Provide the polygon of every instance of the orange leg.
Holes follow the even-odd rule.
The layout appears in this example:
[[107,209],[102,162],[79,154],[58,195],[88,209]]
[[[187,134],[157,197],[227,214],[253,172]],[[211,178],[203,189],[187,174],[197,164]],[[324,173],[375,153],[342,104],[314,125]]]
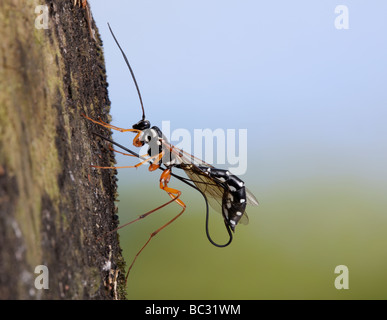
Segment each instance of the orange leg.
[[139,217],[135,219],[116,228],[108,232],[101,237],[96,240],[99,241],[104,237],[121,229],[133,223],[141,220],[145,218],[151,214],[165,207],[170,204],[176,200],[177,200],[178,196],[177,196],[167,202],[159,206],[158,207],[138,216]]
[[[173,202],[177,202],[182,208],[178,215],[177,215],[172,219],[152,233],[146,242],[141,248],[135,256],[131,264],[128,269],[125,279],[126,284],[130,272],[136,260],[140,254],[145,248],[149,243],[154,236],[155,236],[162,230],[173,222],[185,212],[186,206],[179,198],[181,194],[181,191],[168,187],[167,184],[171,176],[170,169],[166,169],[162,174],[160,181],[162,184],[162,189],[166,191],[170,195],[172,199],[160,206],[141,215],[137,218],[105,234],[105,236],[133,223],[143,219],[151,214],[168,205]],[[177,196],[171,196],[174,192]],[[96,241],[98,241],[102,238],[100,238]]]
[[[119,227],[108,233],[109,234],[128,225],[140,220],[146,217],[152,213],[173,202],[177,203],[183,208],[175,217],[152,233],[149,238],[135,256],[127,272],[125,280],[127,281],[130,272],[137,258],[154,236],[158,234],[162,230],[182,215],[186,208],[185,203],[179,199],[182,191],[168,187],[168,183],[171,177],[171,170],[166,168],[163,172],[160,178],[160,188],[167,192],[172,199],[161,206],[146,213],[141,215],[136,219]],[[164,152],[162,152],[157,155],[151,157],[141,162],[134,166],[113,167],[109,167],[91,166],[95,168],[106,169],[131,168],[136,168],[154,159],[156,164],[152,163],[149,168],[150,171],[154,171],[160,167],[158,163],[162,158],[164,156]],[[142,132],[141,130],[131,129],[124,129],[113,126],[102,121],[97,121],[90,118],[85,115],[81,115],[91,121],[102,126],[122,132],[138,132],[134,140],[134,145],[137,146],[138,138]],[[124,154],[124,153],[117,151],[120,153]]]
[[101,120],[98,121],[91,118],[85,115],[86,114],[82,114],[80,115],[87,119],[97,124],[105,127],[111,129],[122,132],[134,132],[141,133],[141,130],[135,129],[125,129],[114,126],[107,123]]
[[[168,187],[167,185],[170,179],[171,175],[171,171],[170,169],[166,169],[162,174],[160,180],[160,188],[166,191],[172,199],[167,204],[173,201],[177,202],[182,208],[178,215],[175,216],[175,217],[165,224],[152,233],[146,242],[136,255],[129,268],[127,272],[126,279],[125,277],[127,283],[128,276],[137,258],[144,249],[155,235],[156,235],[162,230],[177,219],[179,217],[182,215],[186,208],[186,206],[184,202],[179,199],[180,195],[181,195],[181,191]],[[137,219],[140,219],[141,215],[140,217]]]
[[[165,152],[161,152],[161,153],[151,157],[133,166],[122,166],[110,167],[96,166],[92,165],[90,166],[95,168],[102,169],[113,169],[130,168],[137,168],[142,165],[154,159],[155,159],[155,162],[159,162],[162,157],[163,157],[164,153]],[[150,168],[149,170],[151,171],[155,170],[154,167],[159,166],[157,165],[151,164]],[[152,166],[152,170],[151,169]]]
[[[136,157],[136,158],[138,157],[132,154],[125,153],[117,150],[110,146],[109,148],[110,150],[123,155],[127,156]],[[147,154],[143,155],[140,155],[141,158],[143,158],[149,155]]]
[[107,128],[122,132],[133,132],[137,133],[133,141],[133,145],[137,147],[140,147],[144,144],[140,141],[139,137],[142,135],[142,131],[137,129],[126,129],[117,127],[109,124],[99,119],[99,121],[93,119],[83,114],[80,115],[82,116],[90,121]]
[[107,123],[103,121],[99,118],[99,120],[95,123],[98,123],[103,126],[110,128],[117,131],[124,132],[130,131],[135,132],[141,132],[141,130],[135,129],[125,129],[117,127],[113,125]]
[[[152,233],[146,242],[136,255],[128,269],[125,280],[127,282],[128,277],[131,270],[137,258],[144,249],[148,244],[154,236],[155,236],[162,230],[177,219],[178,217],[182,215],[186,208],[185,204],[184,206],[178,215],[175,216],[175,217],[165,224]],[[174,201],[180,200],[176,198]]]
[[82,8],[85,8],[87,4],[87,0],[74,0],[74,6],[76,6],[78,4],[80,7],[82,4]]
[[[174,199],[175,195],[179,196],[181,195],[181,191],[168,187],[168,184],[170,180],[171,176],[171,170],[169,169],[165,169],[161,175],[160,180],[160,188],[167,192],[170,197]],[[174,200],[180,205],[180,206],[185,207],[185,204],[179,199]]]

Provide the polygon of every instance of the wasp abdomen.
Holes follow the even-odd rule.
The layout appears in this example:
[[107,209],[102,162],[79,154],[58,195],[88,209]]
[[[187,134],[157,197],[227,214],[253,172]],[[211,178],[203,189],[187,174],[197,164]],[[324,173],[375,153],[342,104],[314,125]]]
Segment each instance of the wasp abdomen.
[[232,174],[227,170],[205,167],[201,166],[199,168],[212,178],[213,178],[220,182],[224,186],[225,190],[223,194],[222,203],[222,212],[223,216],[233,231],[234,231],[236,226],[243,215],[245,211],[246,205],[246,191],[245,186],[243,181],[236,176]]

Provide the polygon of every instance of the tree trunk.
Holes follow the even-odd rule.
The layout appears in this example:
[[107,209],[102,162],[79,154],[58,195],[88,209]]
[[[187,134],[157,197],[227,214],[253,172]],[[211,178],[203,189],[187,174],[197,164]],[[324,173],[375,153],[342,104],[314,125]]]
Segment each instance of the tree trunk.
[[109,102],[102,45],[98,31],[88,9],[74,4],[74,0],[29,1],[19,0],[1,0],[0,5],[0,239],[0,299],[124,299],[124,264],[116,232],[106,235],[108,231],[114,229],[118,224],[115,205],[116,185],[115,171],[91,169],[91,164],[108,166],[114,164],[114,156],[105,143],[93,135],[94,131],[109,137],[111,132],[90,123],[82,117],[81,113],[109,122]]

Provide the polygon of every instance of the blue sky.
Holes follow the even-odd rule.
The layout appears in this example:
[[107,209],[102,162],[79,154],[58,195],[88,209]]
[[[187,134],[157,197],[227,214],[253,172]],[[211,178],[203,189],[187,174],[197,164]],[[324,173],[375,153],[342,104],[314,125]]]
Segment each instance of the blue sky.
[[[273,1],[269,2],[249,1],[117,1],[111,2],[90,0],[92,11],[104,43],[113,121],[118,126],[129,127],[141,118],[140,107],[133,83],[122,59],[105,23],[110,22],[133,67],[143,96],[147,117],[153,125],[160,125],[162,120],[170,120],[172,128],[184,128],[191,130],[198,128],[248,128],[249,164],[260,163],[265,166],[288,157],[292,166],[314,169],[312,162],[329,167],[336,161],[345,170],[354,170],[359,174],[372,175],[387,174],[382,163],[387,161],[387,128],[386,124],[387,110],[386,70],[387,40],[385,36],[387,3],[380,1],[361,2],[355,1],[340,2],[334,1]],[[338,4],[346,4],[349,10],[349,30],[336,30],[334,23],[336,15],[334,11]],[[129,144],[122,136],[116,134],[116,140]],[[250,168],[250,174],[259,174],[259,170]],[[287,168],[281,173],[286,176],[292,171]],[[263,171],[260,178],[270,180]],[[375,166],[384,171],[375,172]]]

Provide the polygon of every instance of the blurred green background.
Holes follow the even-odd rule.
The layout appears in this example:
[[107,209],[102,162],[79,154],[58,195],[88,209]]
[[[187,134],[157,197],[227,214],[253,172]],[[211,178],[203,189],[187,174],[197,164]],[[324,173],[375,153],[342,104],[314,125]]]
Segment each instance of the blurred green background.
[[[350,177],[327,176],[308,180],[290,182],[268,188],[254,184],[254,177],[250,177],[250,187],[259,197],[261,206],[248,209],[250,225],[237,227],[233,243],[228,248],[216,248],[207,241],[204,229],[204,205],[200,195],[178,183],[171,183],[183,190],[183,198],[188,207],[184,215],[157,235],[139,257],[129,277],[128,286],[128,297],[135,299],[387,299],[386,213],[387,203],[385,189],[367,186],[366,182]],[[168,199],[157,187],[155,183],[145,186],[120,187],[120,214],[122,223],[130,220],[140,213],[152,209]],[[178,205],[172,205],[121,231],[120,235],[127,263],[131,262],[134,256],[148,238],[149,234],[179,212]],[[337,290],[334,285],[336,265],[346,265],[349,270],[349,290]],[[227,238],[219,214],[215,213],[211,218],[211,235],[220,242]],[[147,195],[147,201],[139,201],[139,194]],[[148,172],[138,170],[139,177]]]
[[[260,202],[260,206],[247,208],[251,223],[246,226],[237,226],[233,243],[228,248],[217,248],[210,244],[205,235],[205,206],[200,194],[172,178],[170,186],[183,190],[182,200],[189,206],[184,215],[157,235],[139,257],[128,279],[128,298],[135,299],[387,299],[387,72],[386,1],[346,2],[349,12],[349,30],[337,30],[335,25],[337,1],[235,1],[229,0],[199,1],[115,1],[114,5],[101,0],[89,0],[103,40],[114,126],[129,127],[140,119],[141,113],[135,88],[121,56],[108,31],[106,23],[110,23],[132,65],[142,92],[148,120],[160,127],[162,119],[171,121],[171,129],[184,128],[192,132],[197,128],[248,129],[248,171],[241,177]],[[136,170],[119,170],[119,215],[122,224],[167,201],[169,197],[158,188],[159,172],[150,173],[145,166]],[[176,215],[180,208],[174,204],[120,231],[124,255],[128,265],[153,231]],[[349,290],[336,290],[334,268],[345,264],[349,270]],[[211,223],[212,236],[220,243],[227,238],[219,213],[213,213]],[[114,133],[115,141],[130,147],[133,135]],[[133,160],[117,155],[119,165],[129,164]]]

